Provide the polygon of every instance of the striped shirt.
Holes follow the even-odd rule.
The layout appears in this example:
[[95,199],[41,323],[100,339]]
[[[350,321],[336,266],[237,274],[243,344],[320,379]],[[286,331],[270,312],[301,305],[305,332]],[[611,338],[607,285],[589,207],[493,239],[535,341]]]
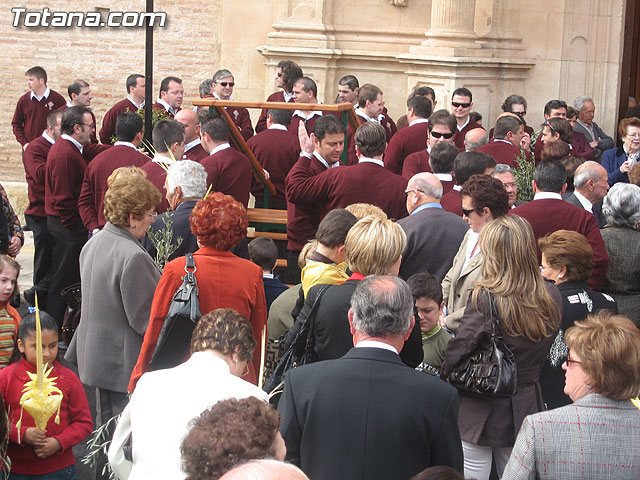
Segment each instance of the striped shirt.
[[4,368],[8,365],[14,349],[14,345],[17,332],[16,322],[13,318],[7,311],[5,307],[0,308],[0,368]]

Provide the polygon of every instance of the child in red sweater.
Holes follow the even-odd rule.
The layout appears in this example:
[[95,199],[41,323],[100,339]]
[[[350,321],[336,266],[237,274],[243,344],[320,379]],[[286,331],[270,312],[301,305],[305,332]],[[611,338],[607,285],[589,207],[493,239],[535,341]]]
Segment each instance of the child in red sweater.
[[54,383],[63,393],[59,424],[55,424],[55,414],[50,418],[45,431],[38,430],[32,417],[25,410],[22,416],[22,422],[19,433],[16,426],[21,414],[20,400],[25,382],[29,380],[28,372],[36,373],[36,340],[35,313],[28,314],[22,321],[18,330],[18,349],[23,354],[19,360],[0,371],[0,393],[4,398],[11,422],[9,440],[8,455],[11,460],[11,472],[10,479],[17,480],[36,478],[47,480],[75,480],[75,460],[71,448],[82,441],[92,431],[92,420],[86,396],[82,384],[75,374],[56,360],[58,352],[58,331],[56,321],[45,312],[40,312],[43,350],[43,362],[54,367],[49,378],[57,378]]

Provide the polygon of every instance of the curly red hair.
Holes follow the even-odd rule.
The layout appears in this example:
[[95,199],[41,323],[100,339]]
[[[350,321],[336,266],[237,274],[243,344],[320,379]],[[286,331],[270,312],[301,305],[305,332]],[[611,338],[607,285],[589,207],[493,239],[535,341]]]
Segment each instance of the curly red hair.
[[243,238],[246,236],[248,224],[246,211],[242,204],[236,201],[231,196],[216,192],[196,204],[190,216],[191,231],[195,235],[202,246],[208,246],[220,250],[228,251]]

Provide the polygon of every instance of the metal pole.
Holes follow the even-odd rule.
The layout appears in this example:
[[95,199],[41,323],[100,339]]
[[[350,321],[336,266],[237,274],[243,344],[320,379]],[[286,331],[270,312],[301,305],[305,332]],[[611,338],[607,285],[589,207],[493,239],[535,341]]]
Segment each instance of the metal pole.
[[[147,142],[152,142],[152,131],[153,127],[152,122],[153,92],[153,27],[151,23],[151,16],[148,16],[148,21],[145,27],[145,83],[146,87],[145,92],[145,133],[144,137]],[[146,13],[154,13],[154,0],[146,0]]]

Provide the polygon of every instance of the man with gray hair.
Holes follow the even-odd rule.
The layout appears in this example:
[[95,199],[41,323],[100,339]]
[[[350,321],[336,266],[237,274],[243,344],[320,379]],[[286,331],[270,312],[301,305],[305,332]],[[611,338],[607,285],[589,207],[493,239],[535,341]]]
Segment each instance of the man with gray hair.
[[602,202],[609,189],[609,185],[607,179],[607,171],[603,166],[594,161],[587,161],[577,167],[574,176],[574,192],[564,198],[567,202],[582,208],[594,214],[600,228],[606,226],[606,221],[602,213]]
[[595,153],[594,160],[600,162],[604,151],[613,147],[614,143],[613,139],[609,136],[593,121],[594,117],[595,109],[594,103],[592,98],[588,96],[579,96],[574,101],[574,107],[578,113],[578,118],[573,131],[584,134],[590,146],[594,149]]
[[514,173],[509,165],[505,164],[497,164],[491,176],[501,181],[508,195],[508,203],[510,210],[527,202],[517,199],[517,184]]
[[[212,92],[214,97],[220,100],[233,100],[231,97],[235,83],[232,73],[226,69],[220,69],[214,73],[213,77]],[[225,107],[225,109],[240,132],[243,138],[246,140],[253,136],[254,132],[248,110],[243,107]]]
[[389,276],[369,276],[360,281],[352,296],[348,319],[355,348],[339,359],[315,363],[291,370],[286,377],[283,395],[278,408],[282,415],[281,431],[287,447],[287,459],[300,466],[307,475],[315,480],[342,478],[365,478],[369,480],[396,478],[408,478],[433,465],[446,465],[462,471],[463,457],[459,431],[457,426],[458,408],[457,393],[454,388],[438,379],[414,370],[403,364],[398,354],[414,325],[413,300],[409,287],[402,279]]
[[168,168],[165,182],[166,196],[170,210],[158,216],[150,226],[150,230],[141,242],[150,255],[155,259],[157,253],[156,248],[149,236],[157,235],[164,230],[168,236],[167,244],[176,247],[175,251],[166,257],[166,261],[195,252],[198,248],[196,239],[191,231],[189,219],[191,213],[197,202],[203,198],[207,189],[207,174],[203,166],[193,160],[184,160],[174,163]]
[[204,79],[199,86],[199,94],[200,98],[209,98],[213,97],[213,79]]
[[234,468],[223,475],[219,480],[310,480],[298,467],[291,464],[273,459],[259,459],[242,464]]
[[407,199],[407,209],[409,216],[402,219],[397,222],[405,232],[407,239],[407,243],[402,258],[399,275],[406,280],[413,274],[427,271],[442,280],[453,264],[453,260],[468,229],[467,222],[457,215],[444,210],[440,204],[440,200],[442,196],[442,184],[434,174],[425,172],[414,175],[409,181],[406,189]]
[[489,134],[482,128],[475,128],[467,132],[464,139],[465,151],[475,151],[480,147],[486,145],[489,141]]

